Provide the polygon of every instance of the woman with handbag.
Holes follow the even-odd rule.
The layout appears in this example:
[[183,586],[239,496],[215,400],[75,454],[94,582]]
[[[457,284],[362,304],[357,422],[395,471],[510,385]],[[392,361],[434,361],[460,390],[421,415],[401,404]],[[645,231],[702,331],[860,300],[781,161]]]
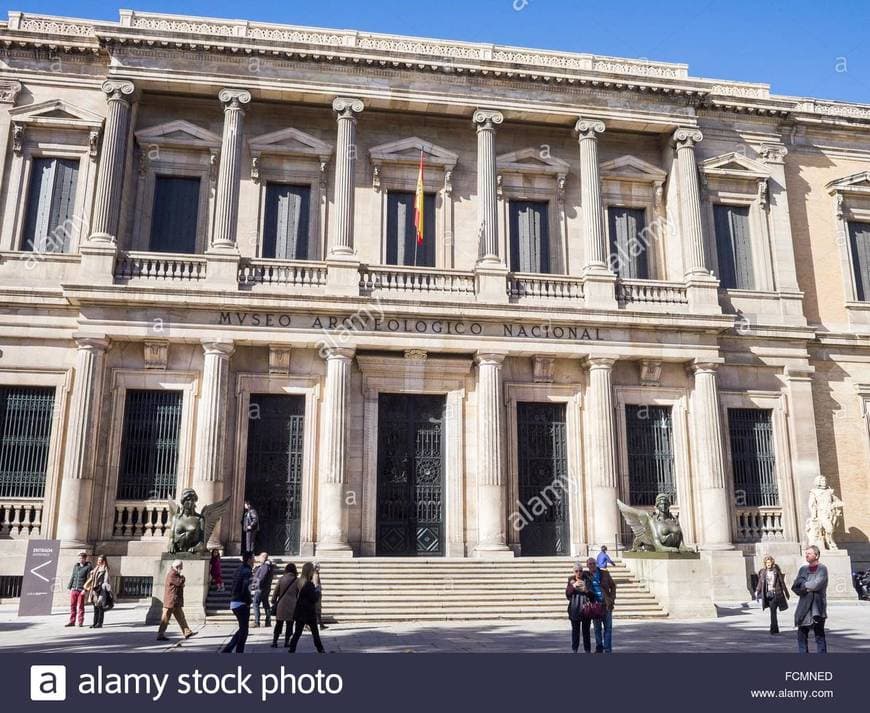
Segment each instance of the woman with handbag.
[[584,574],[581,564],[577,563],[574,567],[573,574],[569,579],[566,588],[566,597],[569,601],[568,614],[572,629],[571,648],[574,653],[578,652],[581,632],[582,630],[583,648],[586,653],[591,653],[591,640],[590,629],[592,618],[587,616],[585,611],[590,600],[591,583]]
[[94,609],[93,622],[90,628],[102,628],[103,624],[105,611],[114,607],[114,601],[111,586],[109,565],[105,556],[101,555],[98,559],[96,568],[92,572],[85,587]]
[[293,627],[292,623],[298,594],[297,582],[298,582],[296,564],[288,563],[285,568],[285,572],[280,579],[271,599],[271,610],[276,620],[271,647],[277,649],[277,643],[286,622],[286,629],[284,637],[284,647],[288,648]]
[[768,555],[763,559],[764,567],[758,572],[758,581],[756,589],[756,597],[762,601],[762,609],[770,609],[770,634],[779,634],[778,617],[778,612],[788,610],[787,600],[789,596],[788,589],[785,584],[784,575],[772,556]]

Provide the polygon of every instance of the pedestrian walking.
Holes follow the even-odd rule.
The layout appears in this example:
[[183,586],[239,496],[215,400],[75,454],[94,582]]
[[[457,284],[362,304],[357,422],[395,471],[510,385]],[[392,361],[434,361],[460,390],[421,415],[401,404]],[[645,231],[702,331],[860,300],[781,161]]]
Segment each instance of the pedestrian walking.
[[209,566],[209,570],[211,585],[216,591],[223,591],[225,590],[222,574],[221,554],[219,549],[213,549],[211,553],[211,557]]
[[588,575],[595,601],[603,607],[603,611],[594,613],[592,619],[596,643],[596,653],[612,653],[612,616],[615,603],[616,591],[616,584],[607,570],[598,568],[596,559],[590,557],[587,561]]
[[293,618],[296,606],[298,593],[298,574],[296,564],[288,563],[282,576],[279,580],[276,589],[271,598],[272,611],[276,621],[273,634],[272,648],[276,648],[283,629],[284,633],[284,648],[288,647],[293,628]]
[[602,545],[599,554],[597,555],[596,562],[599,569],[607,569],[608,565],[616,566],[615,564],[609,555],[607,549],[606,545]]
[[566,588],[566,597],[569,601],[568,614],[572,629],[571,644],[572,652],[577,653],[579,649],[581,631],[582,633],[583,648],[586,653],[591,653],[591,639],[590,630],[592,618],[589,606],[594,600],[591,594],[592,590],[591,583],[581,564],[579,562],[574,565],[573,574],[568,580]]
[[314,568],[313,583],[318,595],[316,606],[316,616],[318,625],[320,630],[323,630],[327,628],[323,621],[322,614],[322,591],[321,570],[319,562],[314,562]]
[[814,634],[817,653],[827,653],[825,626],[827,615],[826,591],[828,584],[828,572],[826,566],[820,563],[820,551],[817,546],[811,545],[805,549],[805,559],[807,564],[801,567],[792,586],[792,591],[798,595],[799,599],[795,612],[795,624],[797,628],[798,649],[799,653],[809,653],[808,640],[810,628]]
[[259,529],[259,518],[257,512],[253,507],[250,501],[245,500],[241,524],[242,524],[242,553],[255,553],[256,535]]
[[222,649],[222,653],[243,653],[249,630],[249,620],[252,597],[251,589],[252,569],[254,558],[253,553],[245,552],[242,556],[242,563],[236,573],[232,586],[230,607],[238,622],[238,628],[226,646]]
[[73,627],[77,623],[79,627],[83,627],[84,619],[86,595],[84,591],[84,587],[94,566],[89,560],[88,552],[83,551],[78,554],[78,562],[74,565],[69,582],[68,587],[70,594],[70,616],[66,627]]
[[186,640],[195,634],[188,625],[183,611],[184,599],[185,576],[183,574],[183,562],[179,560],[174,560],[167,574],[164,585],[163,608],[157,636],[157,641],[164,641],[169,640],[165,635],[171,616],[174,616],[182,631]]
[[93,622],[90,628],[102,628],[106,609],[114,608],[114,600],[112,591],[110,570],[107,559],[104,555],[99,555],[96,567],[92,570],[85,584],[84,591],[93,607]]
[[768,555],[763,559],[764,567],[758,572],[758,581],[756,589],[756,597],[762,602],[762,609],[770,609],[770,635],[780,634],[778,622],[778,612],[787,610],[788,606],[787,600],[789,596],[782,571],[772,556]]
[[258,628],[260,624],[261,605],[265,612],[265,627],[271,627],[271,608],[269,603],[275,568],[267,552],[262,552],[259,557],[259,562],[253,572],[252,583],[254,618],[254,628]]
[[310,629],[316,650],[320,653],[325,653],[319,634],[317,620],[316,606],[319,595],[312,581],[315,573],[314,563],[308,562],[303,567],[298,587],[298,594],[294,616],[294,632],[289,645],[289,653],[295,653],[298,642],[306,625]]

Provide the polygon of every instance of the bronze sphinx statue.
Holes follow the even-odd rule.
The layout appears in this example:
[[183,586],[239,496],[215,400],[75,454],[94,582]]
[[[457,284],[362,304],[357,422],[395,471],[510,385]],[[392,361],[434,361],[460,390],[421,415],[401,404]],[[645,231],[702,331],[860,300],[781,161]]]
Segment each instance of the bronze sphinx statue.
[[227,508],[230,500],[229,496],[222,501],[204,506],[201,513],[196,512],[196,505],[198,497],[194,490],[189,488],[182,491],[180,503],[169,500],[169,507],[171,515],[171,524],[168,551],[173,554],[182,553],[200,554],[207,551],[207,543],[217,523]]
[[669,495],[661,493],[656,496],[655,509],[651,512],[631,507],[617,499],[617,504],[625,520],[631,528],[634,536],[631,551],[681,552],[688,551],[683,542],[683,533],[677,516],[673,515],[670,510],[671,500]]

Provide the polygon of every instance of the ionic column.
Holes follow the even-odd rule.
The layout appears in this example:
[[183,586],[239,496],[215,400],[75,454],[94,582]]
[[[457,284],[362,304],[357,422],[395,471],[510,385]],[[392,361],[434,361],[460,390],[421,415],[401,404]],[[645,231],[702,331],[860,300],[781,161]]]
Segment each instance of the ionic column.
[[477,508],[478,526],[478,541],[474,552],[477,557],[498,556],[512,556],[513,552],[507,547],[506,530],[506,512],[507,490],[503,436],[502,366],[505,354],[479,353],[475,359],[478,366],[477,403],[478,438]]
[[[234,351],[234,344],[228,340],[202,340],[202,346],[204,351],[202,377],[197,415],[194,462],[193,488],[199,497],[199,508],[223,499],[223,472],[228,402],[228,381],[230,358]],[[212,542],[208,543],[209,547],[219,547],[217,527],[212,534]]]
[[364,110],[364,102],[357,98],[339,97],[333,100],[332,106],[337,115],[337,136],[334,202],[335,210],[333,237],[329,253],[330,257],[341,256],[349,256],[353,254],[354,228],[354,204],[355,170],[357,153],[356,136],[357,115]]
[[219,98],[224,107],[224,123],[219,171],[215,197],[215,213],[211,247],[226,250],[236,250],[236,240],[242,152],[243,144],[244,105],[250,103],[251,95],[247,90],[226,88],[219,93]]
[[608,271],[608,249],[605,238],[603,208],[601,201],[600,176],[598,157],[598,135],[604,132],[605,126],[602,121],[579,118],[575,125],[575,131],[579,139],[582,224],[585,257],[584,262],[584,272],[594,271],[603,272]]
[[694,412],[695,442],[697,450],[695,461],[701,509],[700,545],[703,550],[726,550],[733,549],[731,534],[731,511],[727,484],[717,379],[718,364],[714,362],[697,362],[690,367],[694,377],[694,389],[692,397],[692,408]]
[[698,176],[694,146],[704,138],[700,130],[691,128],[678,128],[673,135],[673,143],[675,148],[680,191],[680,213],[682,217],[682,237],[686,250],[685,278],[689,279],[696,277],[709,277],[709,271],[706,266],[702,227]]
[[95,190],[93,219],[90,241],[115,242],[117,237],[129,125],[130,105],[129,97],[134,93],[134,84],[129,81],[110,79],[102,83],[102,90],[107,96],[107,112],[104,129]]
[[618,481],[615,454],[616,450],[612,385],[612,371],[617,359],[610,357],[590,357],[586,363],[588,370],[588,388],[586,404],[587,463],[591,481],[591,504],[587,509],[592,519],[591,536],[594,545],[612,544],[621,530],[620,518],[616,501],[618,494]]
[[318,515],[316,553],[327,552],[331,555],[353,555],[348,539],[347,513],[344,500],[345,496],[349,402],[353,349],[333,348],[326,351],[326,374],[322,415],[322,430],[320,452],[320,475],[318,487]]
[[104,357],[109,342],[104,338],[80,337],[76,339],[77,348],[74,381],[70,399],[63,472],[60,494],[57,534],[64,548],[85,548],[88,544],[97,434],[97,426],[103,388]]
[[477,133],[477,188],[478,210],[478,229],[480,240],[480,262],[500,265],[504,262],[499,256],[496,155],[495,146],[495,137],[497,126],[503,123],[504,118],[501,112],[488,109],[479,109],[474,112],[473,120]]

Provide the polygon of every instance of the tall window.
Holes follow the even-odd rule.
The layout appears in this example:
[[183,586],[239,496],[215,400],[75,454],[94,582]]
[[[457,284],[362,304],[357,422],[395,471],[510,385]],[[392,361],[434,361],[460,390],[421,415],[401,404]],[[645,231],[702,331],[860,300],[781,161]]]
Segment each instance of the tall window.
[[0,387],[0,498],[43,498],[50,445],[51,425],[55,392],[54,388]]
[[870,297],[870,223],[862,222],[849,222],[849,237],[855,281],[856,297],[858,301],[868,301]]
[[386,263],[392,265],[435,267],[435,194],[429,193],[424,194],[424,232],[422,245],[418,243],[415,224],[415,192],[389,191],[387,199],[387,230]]
[[714,205],[715,233],[719,270],[720,286],[727,289],[754,289],[755,285],[750,239],[749,214],[749,206]]
[[533,201],[511,201],[509,205],[510,267],[512,272],[550,273],[549,227],[548,222],[548,203]]
[[613,206],[608,208],[609,239],[610,249],[610,264],[618,276],[627,279],[649,279],[648,245],[644,242],[645,210]]
[[74,212],[79,168],[79,161],[75,159],[45,158],[35,158],[32,163],[27,209],[22,244],[22,249],[27,251],[65,253],[70,251],[70,239],[76,228]]
[[192,254],[197,252],[197,232],[199,213],[200,177],[156,176],[150,243],[150,251],[155,252]]
[[735,494],[738,504],[754,507],[779,506],[779,498],[776,475],[773,435],[772,411],[763,409],[728,409],[728,416]]
[[128,390],[126,396],[120,469],[117,497],[122,500],[166,499],[175,496],[178,465],[178,450],[183,396],[181,391],[159,390]]
[[295,260],[304,260],[309,258],[309,236],[310,186],[304,186],[276,183],[269,183],[267,187],[264,224],[262,257]]
[[671,408],[659,406],[626,405],[626,419],[629,490],[629,504],[637,506],[653,506],[658,493],[670,494],[672,503],[676,503],[676,496]]

